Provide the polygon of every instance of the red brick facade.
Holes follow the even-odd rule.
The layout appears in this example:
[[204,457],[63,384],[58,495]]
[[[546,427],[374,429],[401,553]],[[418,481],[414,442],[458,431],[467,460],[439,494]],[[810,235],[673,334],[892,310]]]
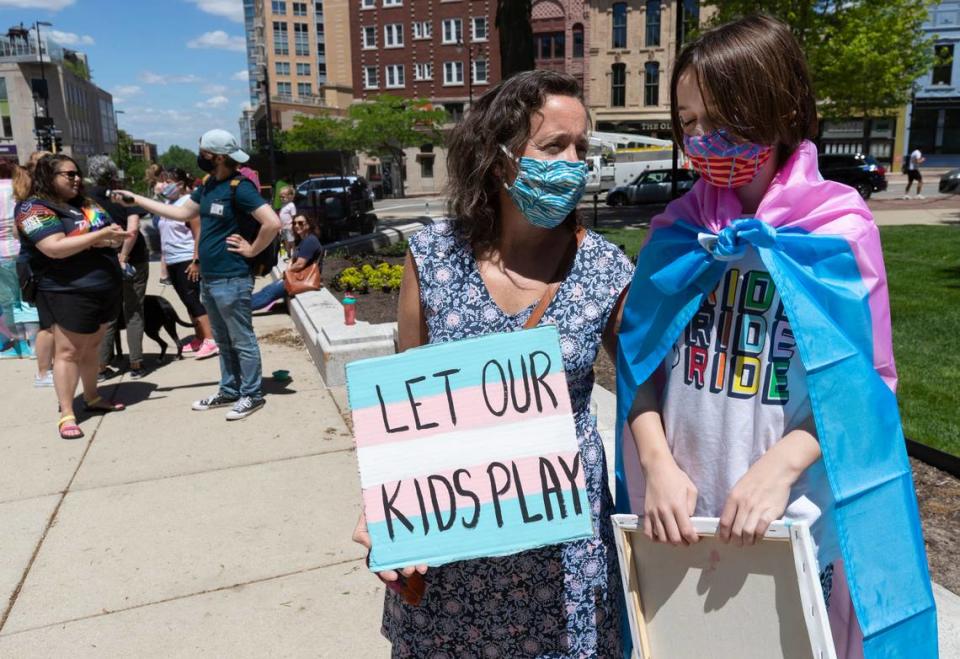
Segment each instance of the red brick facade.
[[586,8],[584,0],[534,0],[532,7],[532,17],[531,24],[534,37],[536,68],[567,72],[577,78],[584,87],[584,96],[587,97],[587,82],[585,58],[589,51],[589,13]]
[[[467,104],[470,97],[476,98],[498,81],[500,76],[499,38],[495,26],[496,0],[368,0],[350,0],[354,96],[361,100],[385,93],[406,97],[421,97],[442,103]],[[474,19],[486,19],[486,39],[474,34]],[[479,78],[471,81],[469,69],[472,63]],[[430,37],[423,37],[423,24],[430,25]],[[398,45],[398,34],[402,34],[402,46]]]

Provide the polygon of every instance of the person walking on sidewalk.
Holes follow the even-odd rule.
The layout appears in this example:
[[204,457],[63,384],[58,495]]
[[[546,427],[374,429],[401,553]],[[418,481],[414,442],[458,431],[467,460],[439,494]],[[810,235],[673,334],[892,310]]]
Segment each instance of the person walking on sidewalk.
[[[200,278],[197,240],[200,230],[198,219],[186,223],[160,216],[158,223],[162,253],[173,286],[194,324],[196,335],[193,341],[184,347],[184,352],[193,353],[197,359],[205,359],[219,354],[214,340],[208,314],[200,299]],[[193,178],[182,168],[175,168],[169,171],[169,180],[161,191],[163,197],[174,207],[181,207],[190,200],[190,194],[193,189]]]
[[[192,409],[199,411],[228,406],[227,420],[243,419],[264,406],[261,382],[261,357],[253,327],[251,305],[253,278],[248,262],[271,244],[279,232],[281,224],[277,214],[261,196],[252,182],[238,173],[238,166],[250,158],[239,146],[237,139],[228,131],[216,129],[205,133],[200,140],[198,166],[209,175],[182,206],[167,205],[127,191],[117,191],[114,196],[128,205],[137,204],[152,213],[182,222],[191,221],[199,215],[201,226],[198,242],[198,256],[201,278],[201,299],[209,315],[214,336],[219,348],[221,378],[218,392],[193,403]],[[252,245],[239,234],[241,215],[249,215],[261,225]]]
[[82,175],[75,160],[63,154],[45,156],[36,164],[31,198],[20,204],[17,213],[17,226],[21,236],[21,249],[27,253],[33,281],[36,287],[36,300],[41,326],[52,328],[54,337],[54,384],[60,408],[59,432],[62,439],[78,439],[84,436],[72,411],[77,383],[81,381],[86,411],[109,412],[125,409],[122,404],[108,402],[99,395],[97,387],[98,350],[108,323],[117,318],[122,308],[121,275],[116,250],[130,234],[112,221],[108,213],[81,193]]
[[294,189],[290,186],[286,186],[281,189],[279,194],[282,206],[279,212],[279,216],[281,221],[281,233],[284,246],[287,256],[291,258],[297,241],[296,234],[293,225],[294,218],[297,214],[297,210],[294,203],[295,193]]
[[925,160],[920,150],[916,149],[909,154],[906,166],[906,172],[908,177],[908,181],[906,185],[904,196],[905,200],[909,198],[910,189],[913,182],[917,181],[917,200],[926,198],[921,194],[923,182],[920,166]]
[[[140,231],[140,220],[146,213],[142,208],[126,208],[112,201],[107,194],[109,188],[117,187],[119,173],[116,164],[107,156],[91,156],[88,160],[89,175],[94,182],[88,195],[111,216],[113,222],[127,230],[130,235],[119,249],[118,258],[123,274],[123,318],[125,322],[129,355],[129,378],[139,380],[145,373],[143,362],[144,304],[149,272],[149,259],[146,241]],[[110,367],[118,324],[118,317],[109,324],[100,347],[100,369],[98,378],[102,381],[118,373]]]

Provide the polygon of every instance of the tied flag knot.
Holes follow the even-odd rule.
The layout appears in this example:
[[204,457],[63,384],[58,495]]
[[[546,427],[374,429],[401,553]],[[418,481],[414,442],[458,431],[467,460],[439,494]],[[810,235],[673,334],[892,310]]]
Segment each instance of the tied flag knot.
[[771,248],[776,244],[777,232],[774,227],[756,218],[746,218],[736,220],[716,234],[702,232],[697,228],[683,221],[676,222],[673,227],[683,234],[682,242],[695,239],[703,249],[689,250],[670,262],[651,276],[651,282],[665,295],[675,295],[693,286],[706,295],[711,292],[725,269],[725,262],[737,260],[743,257],[749,243],[758,248]]

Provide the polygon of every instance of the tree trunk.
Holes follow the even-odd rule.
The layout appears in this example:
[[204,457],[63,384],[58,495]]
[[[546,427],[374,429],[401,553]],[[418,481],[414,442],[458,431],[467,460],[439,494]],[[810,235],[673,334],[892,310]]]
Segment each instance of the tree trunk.
[[531,15],[532,7],[531,0],[498,0],[495,24],[499,32],[501,64],[501,78],[505,79],[521,71],[531,70],[535,68],[535,52],[531,21]]
[[865,112],[863,116],[862,152],[865,156],[870,154],[870,137],[872,125],[872,118]]
[[404,154],[402,150],[398,150],[394,152],[394,157],[398,166],[399,186],[399,198],[405,198],[404,161],[403,163]]

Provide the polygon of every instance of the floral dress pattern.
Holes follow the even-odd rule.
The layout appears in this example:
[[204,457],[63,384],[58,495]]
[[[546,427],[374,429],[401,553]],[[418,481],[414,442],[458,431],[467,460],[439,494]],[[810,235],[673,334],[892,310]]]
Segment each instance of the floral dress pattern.
[[[620,624],[622,608],[622,589],[610,516],[613,509],[602,442],[588,408],[594,382],[593,365],[601,345],[602,333],[619,296],[632,279],[633,266],[621,251],[595,233],[587,232],[569,273],[540,322],[557,324],[596,534],[593,538],[523,552],[516,555],[457,562],[428,570],[426,594],[418,607],[409,606],[387,589],[382,632],[393,643],[393,656],[435,659],[595,658],[621,656]],[[521,328],[536,304],[510,317],[494,303],[478,271],[471,247],[454,233],[451,223],[446,221],[427,227],[410,240],[410,249],[418,270],[422,304],[431,344]]]

